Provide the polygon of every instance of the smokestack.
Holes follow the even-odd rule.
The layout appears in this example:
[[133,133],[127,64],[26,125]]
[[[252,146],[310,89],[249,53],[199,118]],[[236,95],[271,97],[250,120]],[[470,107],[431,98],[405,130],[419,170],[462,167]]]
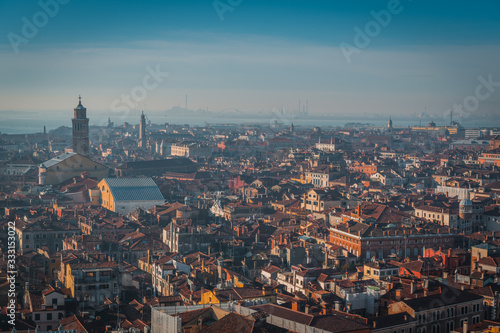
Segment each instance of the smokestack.
[[188,104],[188,97],[189,96],[185,95],[185,110],[187,110]]
[[402,294],[402,290],[398,288],[397,290],[396,288],[396,300],[400,301],[401,299]]
[[339,301],[335,301],[335,310],[337,311],[341,311],[341,303]]

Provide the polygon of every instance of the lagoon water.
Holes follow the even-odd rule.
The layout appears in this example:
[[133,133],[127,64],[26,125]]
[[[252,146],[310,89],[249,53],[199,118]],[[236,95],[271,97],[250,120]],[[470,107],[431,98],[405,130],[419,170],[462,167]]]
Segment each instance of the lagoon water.
[[[292,122],[297,127],[305,126],[342,127],[347,123],[365,123],[383,127],[387,126],[388,117],[382,116],[377,117],[371,116],[339,116],[335,115],[325,116],[301,116],[272,113],[265,115],[240,114],[234,115],[211,113],[194,113],[182,114],[182,112],[169,113],[161,112],[146,112],[150,121],[155,124],[188,124],[192,126],[204,126],[208,124],[253,124],[257,123],[267,125],[276,122],[288,127]],[[72,110],[66,111],[0,111],[0,133],[13,134],[22,134],[42,132],[45,125],[48,131],[63,126],[71,127]],[[122,125],[125,121],[131,124],[138,124],[141,111],[132,111],[125,115],[88,110],[88,115],[91,126],[99,125],[104,127],[109,116],[116,126]],[[437,118],[415,119],[393,116],[394,127],[402,127],[422,125],[426,125],[433,120],[438,126],[445,125],[447,121]],[[483,118],[474,118],[460,121],[464,127],[500,127],[500,121],[493,122]]]

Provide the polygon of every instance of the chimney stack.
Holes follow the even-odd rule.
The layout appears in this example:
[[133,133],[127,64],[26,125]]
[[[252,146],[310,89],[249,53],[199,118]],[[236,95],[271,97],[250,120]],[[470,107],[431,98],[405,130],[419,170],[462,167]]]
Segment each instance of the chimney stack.
[[396,288],[396,298],[399,302],[401,300],[402,294],[402,290],[398,288],[397,290]]

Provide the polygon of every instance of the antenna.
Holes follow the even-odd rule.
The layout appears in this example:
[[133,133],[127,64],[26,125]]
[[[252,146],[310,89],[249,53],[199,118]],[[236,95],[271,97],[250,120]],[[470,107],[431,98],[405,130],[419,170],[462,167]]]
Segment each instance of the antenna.
[[188,97],[186,93],[185,98],[185,110],[187,110],[188,102]]

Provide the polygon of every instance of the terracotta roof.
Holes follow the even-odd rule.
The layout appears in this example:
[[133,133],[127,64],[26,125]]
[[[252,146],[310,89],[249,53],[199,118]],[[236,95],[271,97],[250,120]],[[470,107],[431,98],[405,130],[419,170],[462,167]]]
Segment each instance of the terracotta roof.
[[[443,306],[478,300],[482,300],[484,298],[479,295],[453,288],[447,287],[443,287],[441,293],[424,297],[417,298],[403,301],[405,303],[411,308],[416,310],[437,308]],[[443,297],[444,294],[450,295],[454,295],[454,297]]]
[[268,314],[272,314],[274,316],[289,320],[294,321],[298,323],[306,325],[310,325],[315,316],[285,308],[274,304],[264,304],[250,307],[252,309],[262,311]]
[[62,326],[63,330],[75,330],[80,333],[86,333],[88,332],[83,325],[79,318],[75,315],[73,315],[73,316],[62,319],[59,321],[61,326]]
[[262,269],[262,271],[264,271],[268,273],[272,274],[281,270],[280,268],[273,265],[271,265],[267,267]]
[[217,321],[209,326],[203,328],[202,333],[216,333],[225,332],[229,333],[233,332],[244,333],[252,333],[255,321],[236,313],[232,312]]
[[315,316],[310,326],[311,326],[331,332],[345,332],[357,330],[363,330],[368,328],[368,326],[354,320],[354,317],[347,314],[343,315],[342,312],[337,312],[327,315],[319,316]]
[[212,311],[211,307],[207,307],[205,308],[179,313],[172,316],[178,316],[182,319],[182,324],[184,325],[196,319],[203,314],[207,312]]

